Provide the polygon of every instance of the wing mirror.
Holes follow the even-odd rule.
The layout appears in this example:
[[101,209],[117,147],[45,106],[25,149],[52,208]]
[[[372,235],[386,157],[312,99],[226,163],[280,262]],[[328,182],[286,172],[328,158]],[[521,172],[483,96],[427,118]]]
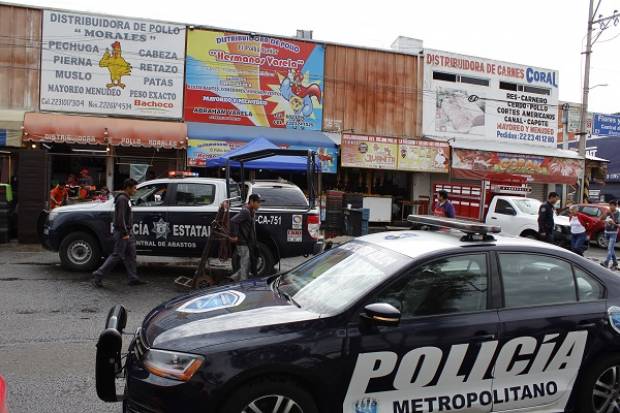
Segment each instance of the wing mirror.
[[364,319],[375,325],[390,326],[397,326],[400,322],[401,316],[401,312],[396,308],[390,304],[384,303],[374,303],[366,306],[361,316]]

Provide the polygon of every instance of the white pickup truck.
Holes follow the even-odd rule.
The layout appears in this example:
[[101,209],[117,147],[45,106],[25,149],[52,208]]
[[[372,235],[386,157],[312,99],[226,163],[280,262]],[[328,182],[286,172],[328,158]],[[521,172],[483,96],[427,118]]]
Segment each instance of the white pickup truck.
[[[541,205],[541,201],[535,199],[518,196],[508,196],[496,195],[492,199],[489,205],[485,220],[487,224],[499,225],[502,230],[502,234],[512,236],[521,236],[531,238],[537,238],[538,230],[538,212]],[[566,233],[566,230],[570,225],[567,217],[556,215],[555,221],[558,232]]]

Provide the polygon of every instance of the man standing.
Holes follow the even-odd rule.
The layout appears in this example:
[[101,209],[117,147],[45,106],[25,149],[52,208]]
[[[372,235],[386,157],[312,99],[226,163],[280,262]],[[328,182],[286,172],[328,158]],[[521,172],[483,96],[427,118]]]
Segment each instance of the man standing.
[[540,240],[551,243],[555,240],[553,234],[555,226],[555,205],[559,199],[559,195],[555,192],[549,193],[547,202],[541,205],[539,209],[538,216],[539,236]]
[[613,200],[609,202],[609,210],[600,218],[605,221],[605,237],[608,243],[608,253],[606,259],[601,265],[607,268],[611,260],[612,265],[611,270],[618,270],[618,263],[615,250],[617,239],[618,229],[620,226],[620,212],[618,209],[618,205],[617,201]]
[[438,193],[439,204],[437,206],[434,211],[434,215],[443,217],[452,218],[456,218],[455,212],[455,208],[449,200],[448,193],[444,190],[439,190]]
[[255,215],[263,200],[258,194],[253,194],[249,196],[248,204],[243,207],[241,211],[230,220],[231,232],[231,241],[237,243],[235,251],[235,258],[239,260],[239,269],[229,277],[235,281],[246,280],[252,268],[252,262],[256,262],[256,232]]
[[61,206],[66,203],[68,196],[68,192],[64,183],[60,183],[54,187],[50,192],[50,204],[49,208],[52,210],[57,207]]
[[130,198],[136,193],[136,188],[137,182],[133,179],[129,178],[124,181],[122,187],[123,191],[116,195],[114,202],[114,230],[113,234],[114,244],[114,248],[113,252],[106,260],[102,266],[93,273],[93,285],[96,287],[103,287],[102,278],[108,274],[121,260],[127,271],[129,280],[128,284],[132,286],[147,284],[137,277],[136,251],[136,244],[132,232],[132,217],[131,202]]

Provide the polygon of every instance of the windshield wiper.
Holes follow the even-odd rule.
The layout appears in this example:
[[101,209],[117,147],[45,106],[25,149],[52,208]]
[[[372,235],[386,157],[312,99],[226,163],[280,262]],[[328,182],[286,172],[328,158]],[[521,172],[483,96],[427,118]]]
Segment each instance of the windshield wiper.
[[280,284],[283,276],[281,274],[275,281],[274,279],[273,286],[274,290],[276,291],[279,297],[283,297],[288,301],[292,303],[299,308],[301,308],[301,305],[289,294],[285,292],[280,289]]

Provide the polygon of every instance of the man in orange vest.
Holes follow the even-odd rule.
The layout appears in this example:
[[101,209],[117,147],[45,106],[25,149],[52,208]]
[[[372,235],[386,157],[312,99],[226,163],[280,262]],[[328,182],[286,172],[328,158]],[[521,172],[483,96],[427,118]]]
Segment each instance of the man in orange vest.
[[68,192],[64,183],[60,183],[50,191],[50,211],[57,207],[63,205],[66,201],[68,197]]

